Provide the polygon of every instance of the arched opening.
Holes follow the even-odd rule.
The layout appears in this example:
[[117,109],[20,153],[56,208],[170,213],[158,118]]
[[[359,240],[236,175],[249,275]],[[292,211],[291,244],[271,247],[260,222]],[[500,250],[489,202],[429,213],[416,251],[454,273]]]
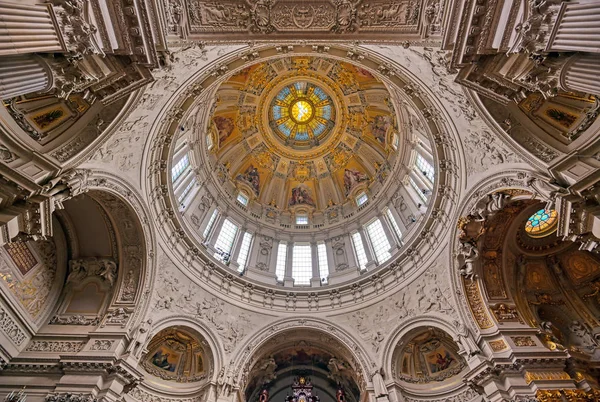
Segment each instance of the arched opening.
[[243,391],[246,401],[258,400],[266,392],[270,401],[291,401],[294,396],[297,401],[313,399],[322,402],[335,402],[341,397],[353,402],[358,402],[365,391],[362,371],[350,350],[334,337],[320,331],[306,328],[298,328],[285,331],[274,336],[263,344],[248,363],[248,376]]

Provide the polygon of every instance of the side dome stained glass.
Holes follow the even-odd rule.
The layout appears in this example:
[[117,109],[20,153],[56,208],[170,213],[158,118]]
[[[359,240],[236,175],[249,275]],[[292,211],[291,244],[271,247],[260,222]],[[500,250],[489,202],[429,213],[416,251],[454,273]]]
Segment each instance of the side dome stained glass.
[[545,236],[549,235],[555,231],[557,227],[558,217],[557,211],[553,209],[549,210],[541,209],[528,218],[525,226],[525,230],[528,235],[535,238],[545,237]]
[[324,90],[314,83],[302,81],[298,81],[283,87],[272,100],[269,111],[269,124],[280,139],[288,145],[298,147],[308,147],[319,144],[331,131],[335,124],[335,109],[331,98]]

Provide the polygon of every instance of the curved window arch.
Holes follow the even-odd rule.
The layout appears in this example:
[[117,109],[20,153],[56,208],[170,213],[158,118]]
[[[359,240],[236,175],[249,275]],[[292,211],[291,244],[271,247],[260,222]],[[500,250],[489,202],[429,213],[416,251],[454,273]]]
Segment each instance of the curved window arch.
[[534,238],[538,238],[547,236],[555,232],[557,228],[558,218],[558,214],[556,210],[552,209],[548,210],[544,209],[540,209],[529,217],[525,225],[525,230],[528,235]]

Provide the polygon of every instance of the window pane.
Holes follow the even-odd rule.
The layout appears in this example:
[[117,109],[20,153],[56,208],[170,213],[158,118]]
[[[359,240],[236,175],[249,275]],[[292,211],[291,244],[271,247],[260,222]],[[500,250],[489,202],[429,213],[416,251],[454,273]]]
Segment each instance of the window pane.
[[295,285],[309,285],[312,277],[312,267],[311,248],[310,244],[306,245],[299,245],[295,244],[293,249],[292,270],[292,275]]
[[172,168],[172,181],[175,182],[181,175],[189,165],[189,159],[188,154],[185,154]]
[[210,219],[204,231],[203,236],[206,239],[216,220],[219,214],[217,209],[215,209],[212,214]]
[[238,192],[237,201],[241,203],[242,205],[247,206],[249,200],[247,199],[249,198],[244,195],[245,194],[239,193]]
[[190,182],[185,188],[178,198],[178,201],[181,203],[186,197],[190,192],[196,183],[196,178],[193,178]]
[[427,197],[423,193],[422,189],[419,188],[416,183],[412,178],[413,177],[409,177],[409,180],[411,185],[414,189],[422,201],[426,202],[427,201]]
[[318,255],[319,270],[320,276],[323,280],[323,277],[327,282],[327,280],[329,273],[327,257],[326,249],[326,245],[323,243],[319,243],[317,247]]
[[389,221],[390,221],[391,225],[393,228],[398,238],[398,239],[402,239],[402,234],[400,228],[397,223],[390,209],[387,209],[386,213]]
[[227,218],[224,222],[220,233],[215,244],[216,251],[214,257],[226,263],[228,263],[230,259],[230,255],[232,248],[238,229],[238,227]]
[[308,216],[304,215],[298,215],[296,218],[296,224],[301,225],[307,225],[308,223]]
[[276,272],[276,276],[278,280],[283,281],[285,274],[285,270],[287,255],[287,242],[280,242],[278,248],[277,257]]
[[434,181],[434,169],[432,165],[427,161],[419,154],[417,154],[416,165],[417,167],[423,174],[426,177],[432,182]]
[[356,200],[357,206],[361,207],[360,206],[367,202],[368,198],[368,197],[365,193],[361,193],[361,194],[357,196]]
[[381,221],[377,219],[366,227],[369,238],[373,247],[374,254],[378,264],[381,264],[388,260],[392,256],[389,252],[390,244],[384,231],[382,225]]
[[360,269],[362,270],[366,269],[367,259],[360,233],[357,232],[352,234],[352,241],[357,259],[359,264]]
[[247,262],[248,257],[251,243],[252,239],[252,234],[246,232],[243,237],[241,247],[240,245],[240,250],[237,261],[236,261],[239,266],[238,271],[241,272],[245,269]]

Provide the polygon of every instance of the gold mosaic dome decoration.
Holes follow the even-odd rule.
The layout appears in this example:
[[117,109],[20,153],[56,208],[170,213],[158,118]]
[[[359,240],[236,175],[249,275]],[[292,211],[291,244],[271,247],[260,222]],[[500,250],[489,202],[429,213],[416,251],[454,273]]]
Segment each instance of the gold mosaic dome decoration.
[[260,62],[235,73],[219,86],[217,93],[217,103],[209,119],[207,150],[215,159],[223,178],[230,179],[245,198],[266,206],[282,210],[310,213],[354,201],[360,192],[367,192],[374,181],[382,182],[392,167],[398,154],[398,123],[391,96],[385,84],[368,70],[343,61],[322,57],[295,56]]
[[335,126],[335,109],[332,99],[321,87],[314,83],[305,81],[296,81],[281,88],[271,102],[269,117],[270,127],[285,144],[294,148],[304,148],[319,145],[321,141],[329,135]]

